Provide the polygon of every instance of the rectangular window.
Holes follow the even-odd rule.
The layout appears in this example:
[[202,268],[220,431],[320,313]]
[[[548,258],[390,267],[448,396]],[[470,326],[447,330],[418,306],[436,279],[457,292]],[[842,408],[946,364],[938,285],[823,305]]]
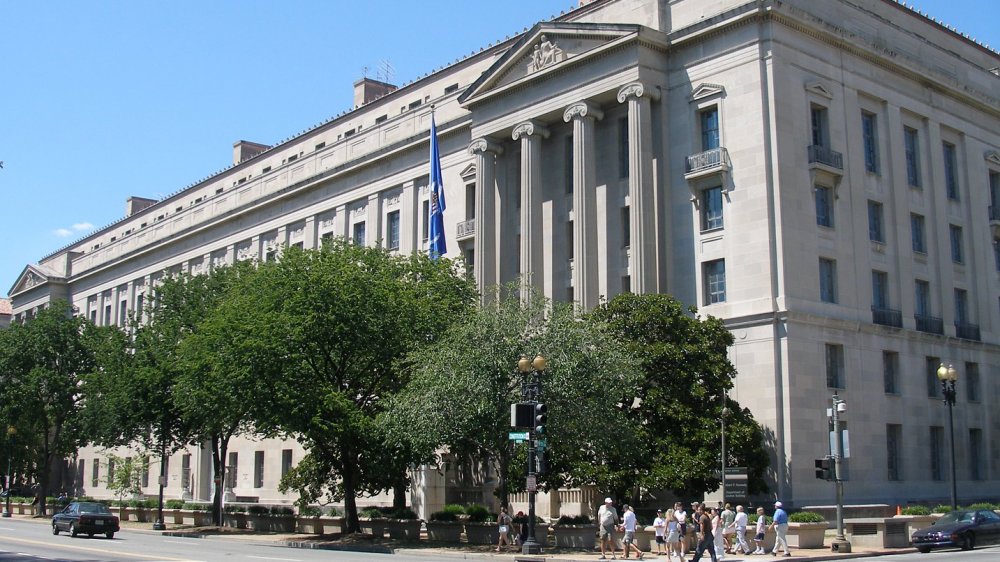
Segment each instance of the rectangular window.
[[365,235],[366,237],[366,225],[364,221],[354,223],[353,228],[353,234],[352,239],[354,244],[360,246],[365,246],[366,244]]
[[421,238],[425,243],[429,238],[429,200],[423,200],[421,204]]
[[114,475],[116,466],[115,459],[109,459],[108,461],[107,478],[109,486],[114,479]]
[[931,316],[930,287],[929,282],[922,280],[915,280],[915,313],[920,316]]
[[921,187],[921,182],[918,151],[919,147],[917,130],[909,127],[904,127],[904,145],[906,164],[907,179],[910,186],[917,187]]
[[720,144],[718,107],[715,106],[705,109],[699,112],[701,135],[701,139],[702,151],[707,151],[719,148]]
[[811,110],[812,144],[818,146],[825,147],[829,147],[828,113],[827,108],[817,105],[812,105]]
[[926,254],[927,252],[925,233],[925,219],[923,215],[915,214],[911,214],[910,218],[911,234],[912,249],[915,253]]
[[837,303],[836,267],[836,261],[825,258],[819,258],[819,265],[820,295],[822,302],[833,303]]
[[956,324],[969,324],[968,303],[968,294],[966,290],[962,289],[954,289],[954,318]]
[[989,189],[990,203],[993,213],[989,216],[996,216],[1000,215],[1000,173],[991,171],[989,174]]
[[982,430],[978,428],[969,428],[969,450],[970,480],[983,480],[985,471],[984,469],[983,444]]
[[190,490],[191,478],[191,466],[192,454],[184,454],[182,457],[181,484],[181,488],[184,490]]
[[387,246],[389,250],[399,250],[400,246],[400,211],[396,210],[389,213],[387,217],[387,230],[386,234],[387,242]]
[[883,351],[883,369],[884,391],[887,394],[899,394],[898,382],[899,370],[899,353],[892,351]]
[[631,228],[630,207],[628,206],[623,207],[621,212],[622,220],[621,219],[622,229],[623,247],[628,248],[630,247]]
[[271,262],[276,261],[277,257],[277,251],[273,249],[268,249],[266,252],[265,257],[265,261],[267,262]]
[[573,156],[574,150],[573,135],[565,136],[564,145],[564,170],[565,192],[572,195],[574,187],[573,184],[574,180],[573,165],[574,167]]
[[943,142],[944,171],[947,197],[952,200],[959,200],[959,192],[957,163],[956,148],[954,144]]
[[121,301],[119,304],[119,312],[117,324],[118,326],[122,327],[126,326],[127,322],[127,301]]
[[567,255],[569,260],[573,260],[575,256],[574,226],[574,221],[570,220],[572,221],[567,221],[566,225]]
[[226,468],[226,481],[227,485],[230,489],[234,489],[237,487],[238,473],[238,452],[230,452],[228,456],[228,465]]
[[292,449],[282,449],[281,472],[281,477],[284,478],[287,473],[291,470],[292,466]]
[[966,387],[967,401],[976,403],[980,401],[980,386],[981,384],[978,363],[972,362],[965,362],[964,385]]
[[831,188],[823,186],[815,186],[814,191],[816,214],[816,221],[819,226],[834,228],[834,202],[833,191]]
[[723,207],[722,188],[720,186],[702,190],[701,199],[702,230],[705,231],[723,228]]
[[[154,465],[148,462],[148,457],[144,457],[143,459],[145,467],[141,475],[141,487],[145,488],[150,485],[150,471],[154,469]],[[81,463],[83,462],[81,459]]]
[[929,356],[925,358],[925,377],[927,394],[929,398],[941,398],[941,393],[940,384],[936,374],[941,362],[939,357]]
[[888,274],[884,272],[872,270],[872,306],[879,309],[889,309],[888,286]]
[[871,241],[885,243],[884,220],[884,212],[882,203],[868,200],[868,215],[869,237]]
[[264,479],[264,451],[255,451],[254,456],[254,488],[262,488]]
[[721,259],[707,262],[703,266],[704,288],[704,303],[707,305],[724,302],[726,301],[726,288],[725,261]]
[[103,326],[110,326],[111,324],[112,307],[111,304],[106,304],[104,310],[104,315]]
[[473,182],[468,184],[466,184],[465,201],[465,215],[467,219],[476,219],[476,186]]
[[144,312],[143,308],[144,306],[144,295],[139,293],[136,297],[136,305],[135,309],[136,311],[136,315],[139,320],[143,320]]
[[872,173],[878,173],[878,155],[876,118],[875,114],[862,111],[862,127],[865,164],[866,171]]
[[942,452],[944,449],[944,432],[943,427],[937,426],[930,426],[928,447],[930,456],[929,464],[931,479],[935,481],[939,481],[943,480],[943,463]]
[[828,388],[835,389],[846,389],[844,377],[844,351],[842,345],[834,344],[825,344],[826,383]]
[[629,140],[628,119],[623,117],[618,119],[619,154],[619,178],[624,179],[629,178]]
[[890,481],[902,481],[902,460],[901,456],[902,446],[902,429],[901,425],[895,424],[886,424],[886,447],[887,469],[887,479]]
[[94,459],[92,463],[92,471],[91,486],[96,487],[99,485],[100,461],[99,459]]
[[962,227],[955,225],[950,225],[949,228],[951,254],[953,262],[958,263],[963,263],[964,259],[963,252]]

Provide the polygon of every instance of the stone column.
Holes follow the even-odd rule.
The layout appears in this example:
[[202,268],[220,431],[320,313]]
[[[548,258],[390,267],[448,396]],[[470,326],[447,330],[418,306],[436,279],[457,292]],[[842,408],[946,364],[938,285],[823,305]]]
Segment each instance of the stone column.
[[655,205],[652,162],[652,135],[650,99],[659,99],[659,90],[647,88],[642,82],[633,82],[622,87],[617,94],[618,103],[628,103],[629,178],[630,222],[630,267],[631,291],[636,294],[656,291],[656,260]]
[[369,194],[366,210],[366,220],[365,245],[369,247],[384,246],[384,234],[381,229],[382,215],[382,201],[379,193]]
[[520,213],[520,270],[523,300],[528,294],[527,290],[531,285],[540,289],[544,286],[542,251],[542,182],[541,139],[549,137],[549,131],[540,122],[529,120],[514,127],[512,134],[513,141],[521,140],[520,186],[521,190]]
[[573,281],[575,298],[586,311],[597,305],[599,296],[598,285],[597,256],[596,183],[595,122],[603,117],[603,113],[596,104],[586,101],[582,101],[571,105],[564,111],[564,121],[573,123],[573,251],[574,260]]
[[316,215],[309,215],[305,220],[303,243],[303,249],[315,249],[319,246],[317,233],[318,223]]
[[490,300],[491,290],[498,282],[497,219],[496,201],[497,197],[496,172],[496,157],[504,152],[502,146],[487,138],[478,138],[470,144],[468,150],[475,158],[477,192],[475,202],[475,214],[476,220],[474,246],[474,278],[485,302]]

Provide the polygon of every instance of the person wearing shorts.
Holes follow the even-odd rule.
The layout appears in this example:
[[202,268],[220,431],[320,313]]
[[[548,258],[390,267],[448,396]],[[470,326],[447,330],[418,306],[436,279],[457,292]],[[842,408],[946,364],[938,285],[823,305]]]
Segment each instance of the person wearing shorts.
[[756,528],[756,533],[754,537],[756,548],[753,554],[764,554],[765,552],[763,548],[765,534],[767,526],[765,512],[763,507],[758,507],[756,512],[758,517]]
[[675,516],[675,510],[670,509],[667,515],[667,535],[666,539],[668,551],[668,556],[672,559],[675,555],[682,560],[680,531],[681,525],[677,520]]
[[667,521],[664,517],[664,513],[662,509],[657,509],[657,516],[654,520],[653,524],[657,549],[657,555],[667,554],[666,549],[666,533]]
[[636,516],[633,509],[628,505],[623,505],[622,528],[624,534],[623,539],[623,550],[622,557],[629,558],[630,552],[634,551],[637,555],[637,559],[642,560],[644,553],[635,544],[635,534],[637,523]]
[[609,551],[612,559],[616,559],[614,531],[619,521],[616,509],[613,506],[613,500],[608,496],[598,512],[599,536],[601,554],[600,559],[606,559],[606,545],[610,545]]

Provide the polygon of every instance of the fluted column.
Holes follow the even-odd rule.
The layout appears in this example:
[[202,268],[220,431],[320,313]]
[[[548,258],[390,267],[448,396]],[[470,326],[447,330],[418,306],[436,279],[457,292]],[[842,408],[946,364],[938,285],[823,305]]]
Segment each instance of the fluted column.
[[475,226],[474,251],[474,277],[484,302],[488,300],[494,286],[498,283],[497,219],[496,204],[497,196],[496,173],[496,157],[503,152],[502,146],[486,138],[477,138],[470,144],[468,150],[475,158],[476,173]]
[[541,139],[549,137],[549,131],[540,122],[529,120],[514,127],[512,134],[513,140],[521,142],[520,188],[521,192],[520,227],[521,234],[520,243],[520,271],[522,286],[522,299],[527,298],[529,285],[541,289],[544,285],[543,275],[542,242],[542,204]]
[[633,82],[622,87],[617,94],[618,103],[628,103],[629,178],[631,272],[631,291],[636,294],[655,292],[657,268],[656,260],[655,211],[652,165],[652,133],[650,100],[659,99],[659,91],[645,86],[642,82]]
[[598,304],[599,292],[598,286],[596,198],[595,120],[603,118],[603,113],[595,103],[583,101],[570,105],[564,112],[564,121],[573,123],[573,206],[574,210],[573,239],[573,254],[574,258],[573,281],[575,298],[585,310],[589,310]]

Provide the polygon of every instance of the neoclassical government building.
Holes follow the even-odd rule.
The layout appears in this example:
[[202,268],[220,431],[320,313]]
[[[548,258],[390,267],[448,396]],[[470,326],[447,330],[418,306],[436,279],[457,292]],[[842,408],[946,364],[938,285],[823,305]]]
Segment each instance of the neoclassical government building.
[[[52,299],[65,298],[97,325],[119,324],[144,302],[164,272],[202,272],[238,260],[275,260],[285,246],[315,247],[334,235],[404,253],[427,250],[429,128],[434,110],[448,205],[444,215],[449,256],[464,258],[482,288],[524,277],[553,299],[590,307],[621,292],[668,293],[726,322],[736,338],[730,356],[738,371],[732,395],[763,424],[771,456],[771,495],[795,506],[834,503],[833,485],[815,478],[813,461],[829,453],[827,409],[835,392],[846,402],[849,451],[848,503],[943,501],[949,496],[948,411],[935,373],[942,362],[958,371],[954,434],[959,502],[1000,497],[1000,54],[893,0],[585,0],[575,9],[401,87],[369,79],[355,83],[355,108],[276,145],[236,142],[231,166],[160,200],[132,197],[123,218],[28,265],[10,290],[15,320],[24,320]],[[277,503],[295,499],[277,492],[278,479],[304,454],[293,442],[240,438],[230,449],[225,487],[233,498]],[[169,459],[167,496],[209,499],[213,480],[208,451],[193,447]],[[453,468],[421,471],[412,501],[425,515],[447,501],[482,497],[481,489]],[[105,495],[106,460],[98,449],[86,448],[70,463],[73,486],[92,496]],[[587,495],[570,489],[550,496],[541,513],[574,512]]]

